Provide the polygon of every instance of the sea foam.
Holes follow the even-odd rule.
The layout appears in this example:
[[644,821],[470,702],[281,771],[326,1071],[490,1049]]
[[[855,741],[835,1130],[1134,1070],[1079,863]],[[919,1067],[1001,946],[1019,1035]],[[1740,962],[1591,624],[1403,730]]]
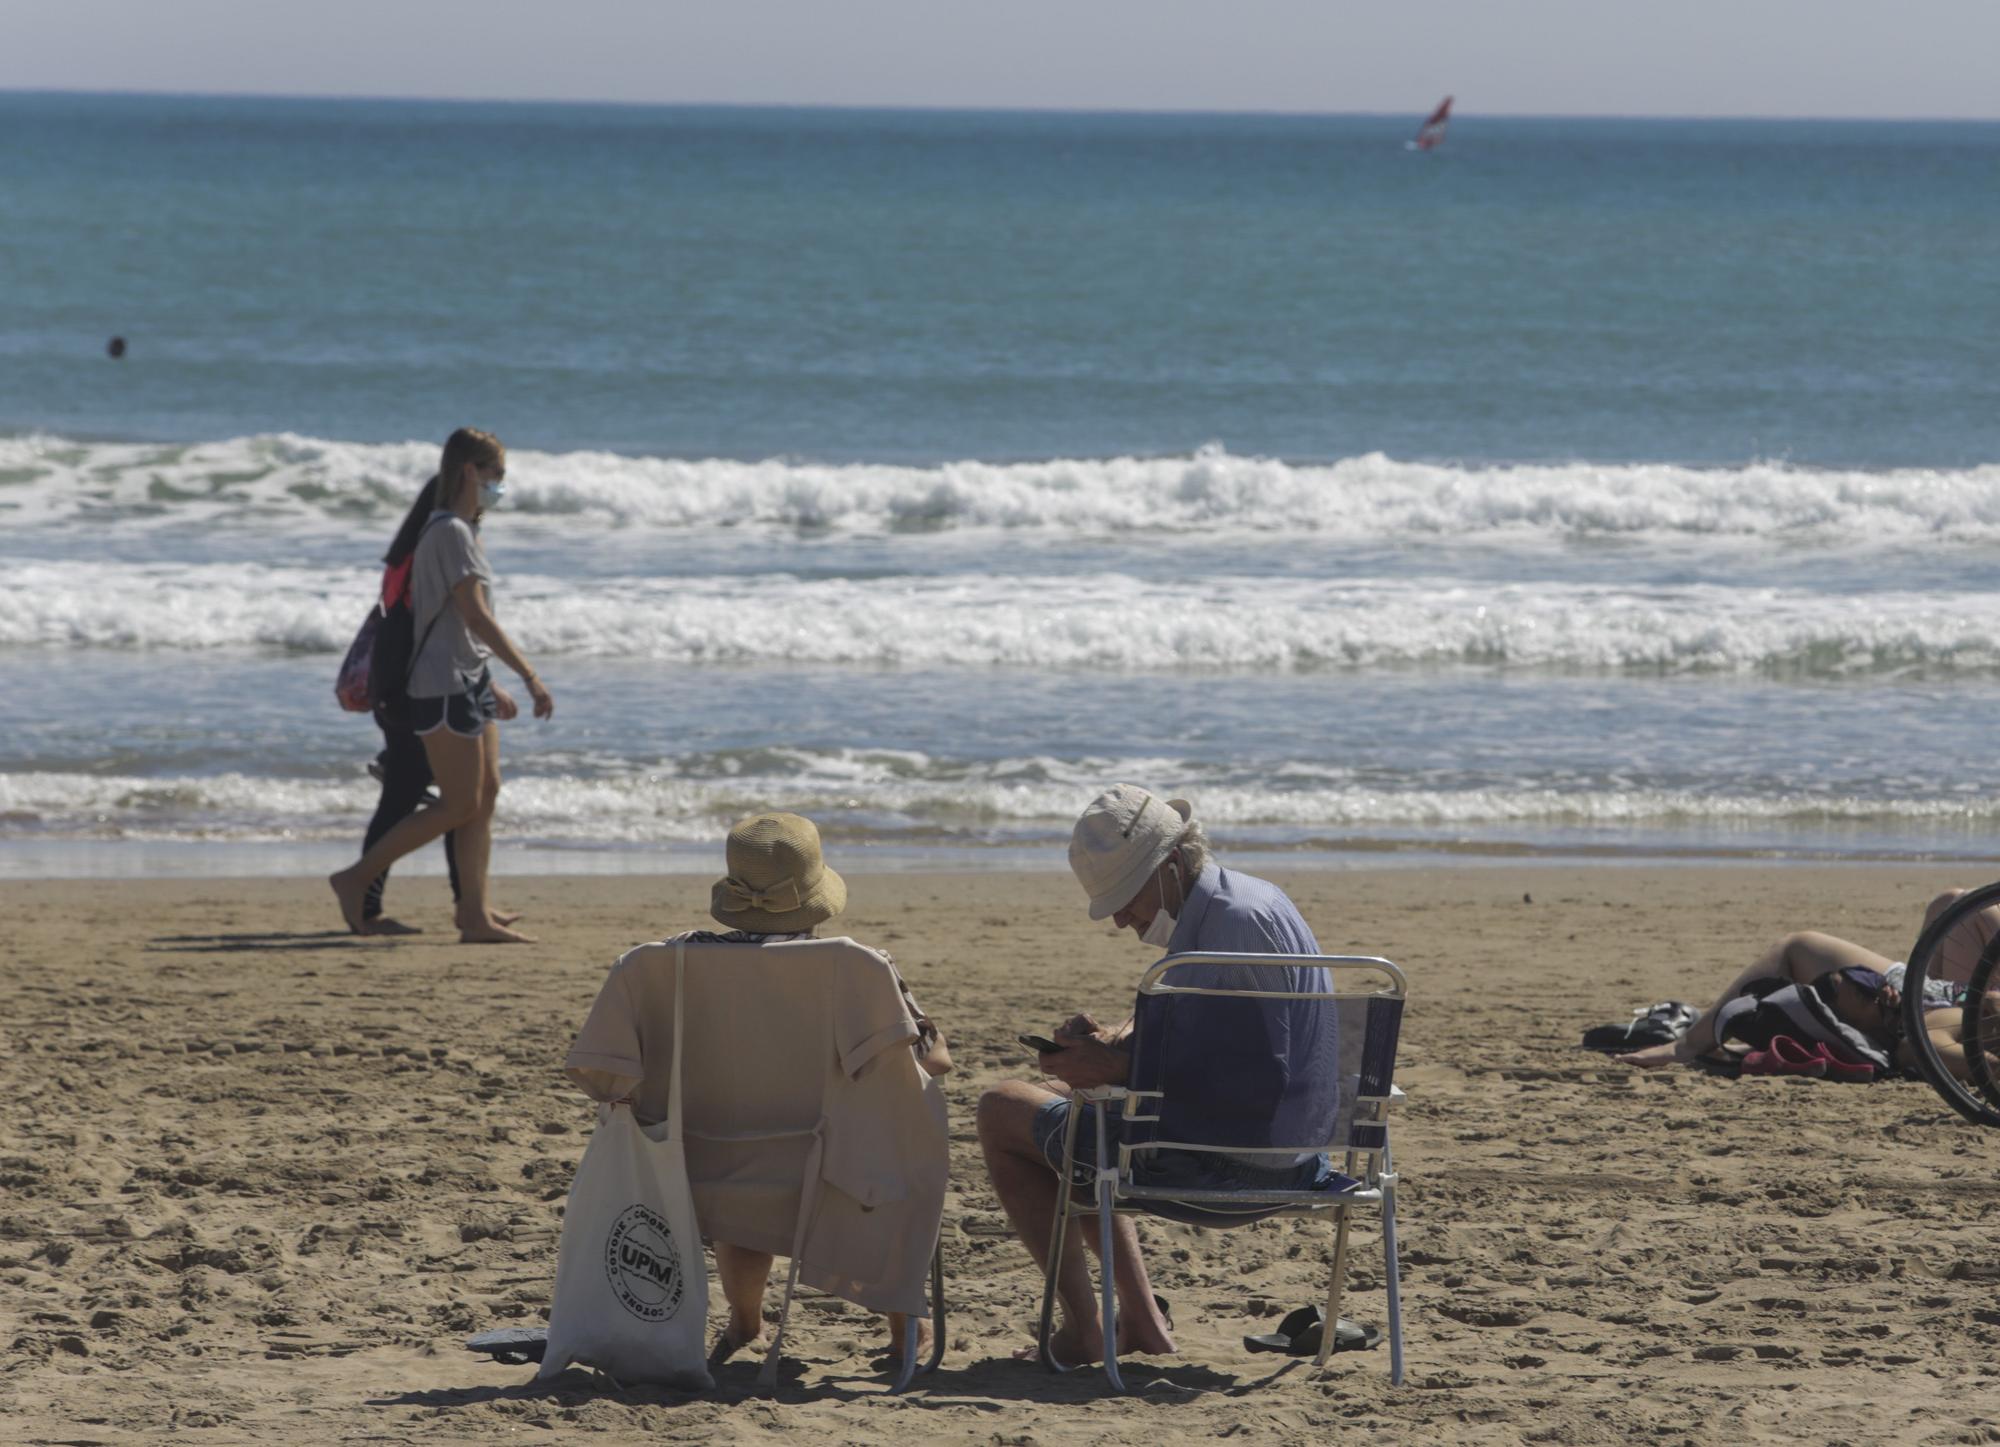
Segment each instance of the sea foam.
[[[1188,456],[1003,462],[955,461],[926,466],[632,457],[598,452],[510,452],[507,509],[574,528],[686,530],[762,528],[877,534],[983,529],[1093,535],[1271,533],[1353,540],[1580,538],[1779,538],[1812,542],[2000,539],[2000,463],[1955,470],[1827,471],[1763,462],[1731,468],[1691,468],[1660,464],[1479,466],[1408,462],[1373,454],[1322,464],[1291,463],[1208,448]],[[79,442],[44,436],[0,438],[0,521],[10,528],[59,527],[117,518],[129,526],[351,531],[360,523],[392,524],[437,461],[434,443],[364,444],[280,434],[185,445]]]
[[[691,776],[669,768],[592,777],[511,772],[500,797],[497,826],[507,839],[567,844],[713,843],[738,817],[775,807],[807,813],[833,838],[947,842],[1059,842],[1067,838],[1084,782],[1141,775],[1196,798],[1202,817],[1225,842],[1384,837],[1413,831],[1440,838],[1482,830],[1655,831],[1836,830],[1890,826],[1905,832],[1989,835],[2000,822],[2000,801],[1979,795],[1873,797],[1849,793],[1752,795],[1655,787],[1564,789],[1530,783],[1454,789],[1330,779],[1283,789],[1258,781],[1223,782],[1131,760],[1021,771],[1016,763],[942,767],[926,778],[880,761],[800,757],[791,770],[722,777]],[[33,771],[0,775],[0,837],[272,840],[357,838],[377,798],[372,782],[241,775],[150,777]]]
[[[1294,672],[1385,666],[1447,666],[1829,678],[2000,674],[2000,595],[1976,592],[1877,592],[1851,596],[1709,583],[1641,586],[1545,581],[1498,584],[1441,576],[1345,582],[1240,576],[1160,580],[1101,574],[799,578],[783,574],[684,578],[507,576],[503,612],[511,633],[533,657],[589,656],[680,663],[1025,668],[1043,670]],[[90,562],[27,563],[0,572],[0,645],[156,651],[258,648],[330,654],[344,651],[372,600],[373,573],[257,565]]]

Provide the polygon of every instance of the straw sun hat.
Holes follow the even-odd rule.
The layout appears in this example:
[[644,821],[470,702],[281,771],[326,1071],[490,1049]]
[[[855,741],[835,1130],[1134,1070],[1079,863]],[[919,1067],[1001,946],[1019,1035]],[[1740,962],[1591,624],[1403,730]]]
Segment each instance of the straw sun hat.
[[1105,791],[1090,803],[1074,828],[1068,856],[1071,867],[1089,897],[1089,917],[1094,920],[1106,919],[1130,903],[1150,876],[1169,856],[1191,817],[1191,805],[1183,799],[1166,800],[1136,785],[1120,783]]
[[791,813],[757,815],[735,824],[726,840],[727,875],[713,884],[710,915],[730,928],[762,933],[791,933],[807,930],[842,912],[848,899],[845,881],[823,863],[819,834],[812,821]]

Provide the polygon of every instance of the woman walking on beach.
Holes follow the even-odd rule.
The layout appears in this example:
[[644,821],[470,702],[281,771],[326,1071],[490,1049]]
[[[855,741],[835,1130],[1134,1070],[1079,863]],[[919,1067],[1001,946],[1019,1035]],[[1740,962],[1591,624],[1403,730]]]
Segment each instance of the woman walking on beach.
[[370,887],[394,862],[450,830],[454,835],[459,888],[456,915],[463,943],[530,942],[493,916],[487,897],[492,818],[500,782],[497,720],[514,718],[519,707],[492,679],[487,659],[497,655],[526,684],[537,719],[553,715],[553,697],[495,619],[487,590],[494,579],[475,528],[486,506],[502,494],[506,451],[495,436],[472,429],[459,429],[446,443],[438,475],[427,490],[436,506],[424,520],[412,554],[409,587],[417,643],[409,677],[410,719],[441,794],[439,802],[417,809],[376,839],[357,863],[329,878],[349,928],[367,933],[366,902]]
[[[372,715],[383,736],[383,747],[371,769],[380,784],[379,802],[364,833],[364,853],[426,801],[435,781],[424,746],[405,718],[392,718],[379,704]],[[384,610],[407,601],[412,557],[422,530],[436,508],[440,477],[435,475],[423,487],[406,514],[383,559],[385,570],[380,597]],[[387,880],[387,871],[371,880],[364,897],[362,933],[397,935],[421,932],[385,914],[383,904]],[[454,835],[449,830],[442,836],[454,905],[460,894]]]

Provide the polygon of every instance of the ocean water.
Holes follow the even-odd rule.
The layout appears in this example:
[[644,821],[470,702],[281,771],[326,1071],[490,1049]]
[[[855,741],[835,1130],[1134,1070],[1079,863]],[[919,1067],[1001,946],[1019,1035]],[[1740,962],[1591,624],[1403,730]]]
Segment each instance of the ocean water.
[[1125,116],[458,105],[10,95],[0,110],[0,871],[181,872],[329,856],[356,841],[372,805],[373,725],[334,706],[332,675],[373,594],[380,552],[452,426],[485,425],[510,443],[510,494],[484,524],[501,617],[557,691],[556,720],[507,726],[501,835],[548,869],[699,859],[743,812],[796,807],[875,861],[1052,862],[1089,794],[1120,777],[1187,794],[1225,846],[1343,854],[1996,858],[2000,819],[1991,729],[2000,683],[2000,126],[1461,120],[1441,153],[1407,153],[1403,118]]

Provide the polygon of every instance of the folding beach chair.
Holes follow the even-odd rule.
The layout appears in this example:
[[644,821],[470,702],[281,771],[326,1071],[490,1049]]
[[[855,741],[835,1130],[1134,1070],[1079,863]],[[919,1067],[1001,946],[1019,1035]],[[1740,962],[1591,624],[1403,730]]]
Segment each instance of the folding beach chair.
[[[1403,1382],[1403,1348],[1388,1107],[1399,1092],[1391,1081],[1407,985],[1400,968],[1380,958],[1186,952],[1166,957],[1149,969],[1138,990],[1135,1050],[1127,1086],[1075,1091],[1076,1101],[1097,1103],[1093,1172],[1079,1160],[1079,1109],[1070,1112],[1039,1327],[1039,1349],[1044,1366],[1062,1371],[1050,1348],[1057,1279],[1072,1218],[1094,1214],[1098,1218],[1105,1373],[1114,1390],[1125,1391],[1117,1364],[1112,1215],[1141,1212],[1193,1224],[1226,1228],[1281,1215],[1327,1217],[1333,1223],[1333,1249],[1323,1335],[1315,1366],[1323,1367],[1333,1347],[1344,1282],[1350,1213],[1357,1207],[1379,1208],[1382,1220],[1392,1383]],[[1189,1010],[1229,1010],[1259,1043],[1297,1019],[1297,1001],[1326,1001],[1338,1018],[1330,1032],[1321,1020],[1309,1078],[1287,1080],[1256,1117],[1193,1087],[1195,1058],[1177,1059],[1175,1032]],[[1194,1189],[1146,1184],[1134,1161],[1160,1150],[1268,1155],[1277,1166],[1325,1150],[1345,1171],[1325,1189]],[[1198,965],[1262,972],[1299,968],[1327,970],[1330,987],[1322,992],[1176,986],[1167,977],[1179,968]],[[1120,1141],[1114,1155],[1108,1146],[1107,1111],[1121,1111]],[[1081,1198],[1071,1183],[1092,1182],[1092,1195]],[[1215,1038],[1213,1014],[1203,1024],[1203,1038]],[[1201,1079],[1211,1084],[1218,1073],[1211,1059]]]
[[[836,1186],[862,1191],[871,1184],[821,1175],[822,1152],[836,1123],[825,1114],[828,1076],[849,1075],[868,1091],[936,1097],[939,1089],[909,1058],[910,1016],[891,967],[848,939],[780,941],[765,945],[690,944],[685,947],[684,1021],[687,1161],[694,1202],[705,1236],[791,1257],[778,1326],[759,1374],[760,1386],[775,1387],[803,1262],[820,1229],[879,1232],[917,1197],[904,1193],[875,1205]],[[630,951],[615,968],[565,1065],[573,1081],[600,1101],[625,1095],[642,1065],[646,1082],[633,1092],[644,1119],[659,1118],[665,1105],[652,1095],[672,1058],[675,945],[657,943]],[[933,1331],[925,1372],[939,1364],[948,1334],[938,1220],[926,1212],[923,1219],[902,1222],[904,1245],[930,1244],[927,1305]],[[909,1325],[894,1391],[906,1391],[919,1371],[916,1324]],[[934,1149],[940,1207],[949,1137],[939,1102],[934,1140],[924,1130],[925,1150]],[[835,1019],[844,1010],[850,1022],[892,1022],[867,1039],[839,1045]],[[850,1115],[843,1126],[851,1142],[860,1126]]]

